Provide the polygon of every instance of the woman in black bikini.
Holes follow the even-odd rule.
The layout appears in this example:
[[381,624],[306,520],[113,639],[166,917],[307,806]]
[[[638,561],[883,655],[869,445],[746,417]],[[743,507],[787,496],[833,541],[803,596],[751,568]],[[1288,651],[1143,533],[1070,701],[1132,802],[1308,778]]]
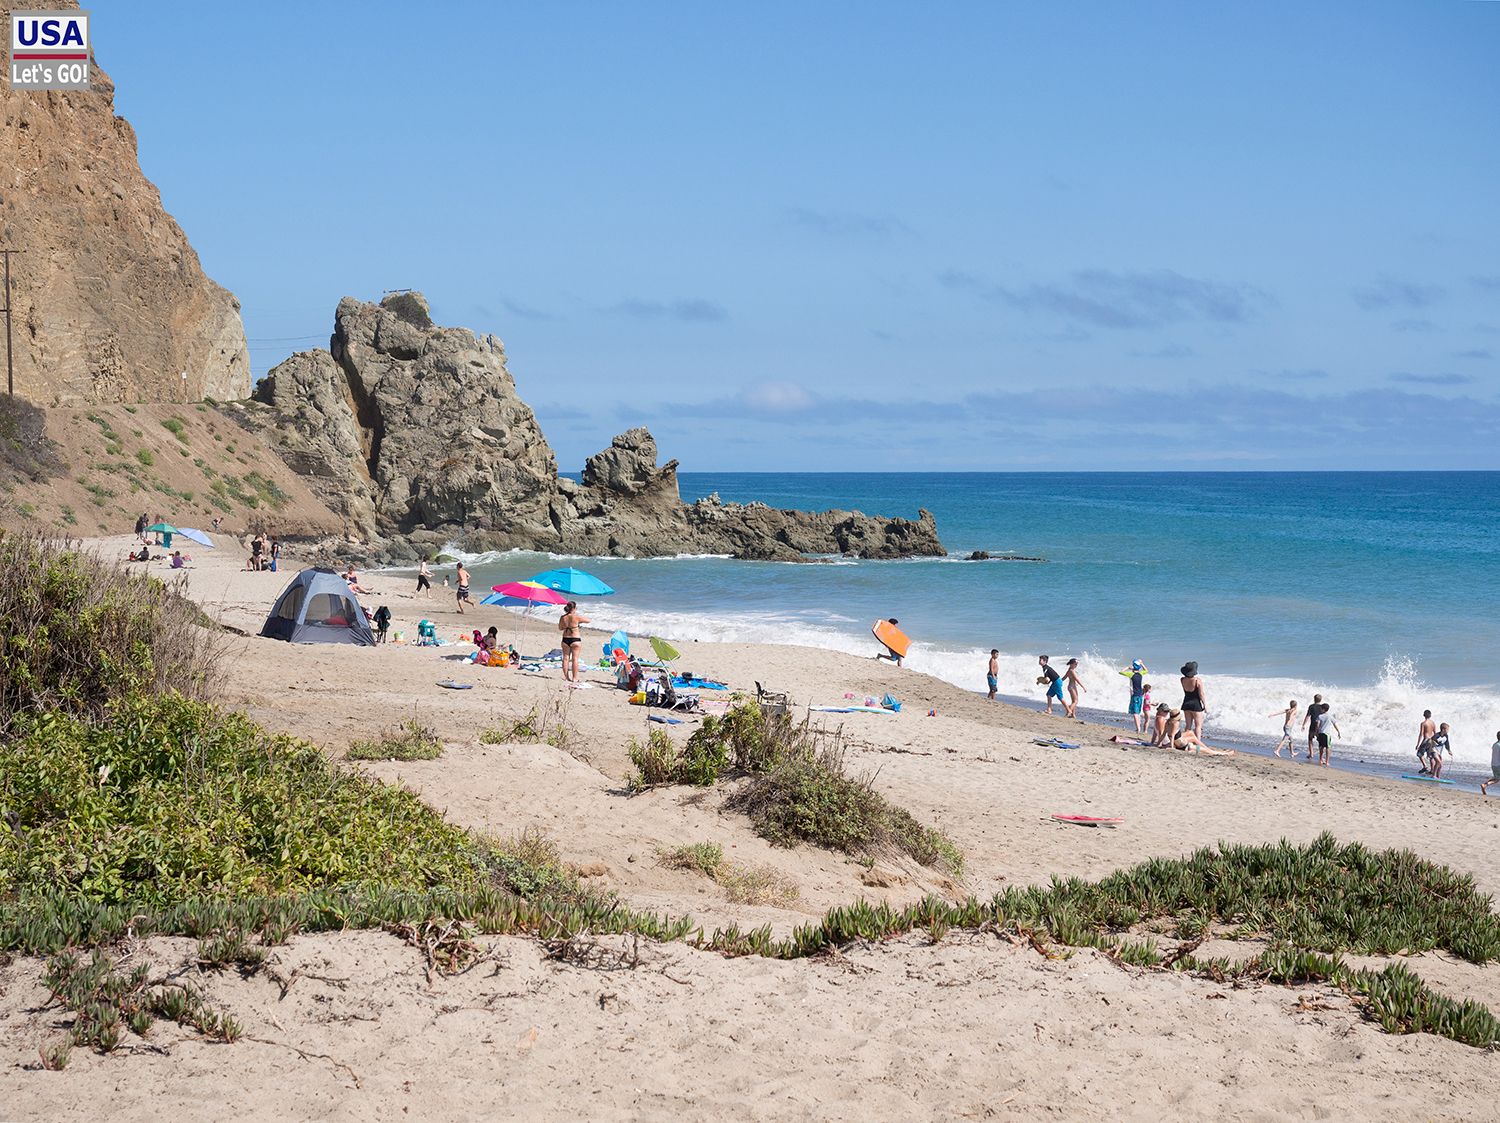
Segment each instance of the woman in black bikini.
[[590,619],[577,612],[577,605],[575,601],[568,601],[564,607],[564,611],[558,623],[559,630],[562,631],[563,672],[565,681],[576,682],[578,678],[577,663],[577,655],[582,641],[580,633],[581,626],[588,623]]
[[1206,704],[1202,680],[1198,675],[1198,663],[1190,661],[1181,668],[1181,685],[1184,693],[1184,697],[1181,708],[1184,713],[1185,727],[1201,737]]

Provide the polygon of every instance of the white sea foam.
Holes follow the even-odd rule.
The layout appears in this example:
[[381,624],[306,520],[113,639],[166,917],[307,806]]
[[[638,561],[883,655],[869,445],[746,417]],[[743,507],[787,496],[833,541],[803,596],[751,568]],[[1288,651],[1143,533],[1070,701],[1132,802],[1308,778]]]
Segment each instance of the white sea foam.
[[[1500,730],[1500,696],[1490,690],[1435,687],[1422,681],[1415,665],[1408,659],[1390,658],[1374,684],[1342,686],[1284,677],[1204,675],[1209,711],[1205,727],[1210,743],[1215,732],[1227,737],[1272,742],[1281,734],[1277,713],[1294,697],[1303,713],[1316,692],[1333,705],[1332,714],[1343,736],[1335,741],[1335,752],[1394,758],[1412,757],[1421,711],[1429,708],[1452,727],[1455,762],[1485,769],[1496,730]],[[875,641],[845,617],[815,610],[799,611],[728,612],[712,616],[636,609],[616,601],[590,601],[586,608],[596,627],[625,629],[631,636],[660,635],[680,645],[693,641],[794,644],[869,656],[876,650]],[[1087,692],[1081,701],[1085,708],[1126,711],[1129,679],[1117,673],[1130,662],[1093,651],[1073,652],[1053,651],[1052,662],[1061,671],[1069,657],[1077,657]],[[976,692],[983,690],[988,649],[957,650],[915,642],[904,665]],[[1034,683],[1039,670],[1035,654],[1001,653],[1000,693],[1041,701],[1044,690]],[[1153,683],[1153,702],[1181,703],[1177,667],[1158,667],[1146,677]],[[1305,743],[1305,731],[1293,730],[1299,744]]]

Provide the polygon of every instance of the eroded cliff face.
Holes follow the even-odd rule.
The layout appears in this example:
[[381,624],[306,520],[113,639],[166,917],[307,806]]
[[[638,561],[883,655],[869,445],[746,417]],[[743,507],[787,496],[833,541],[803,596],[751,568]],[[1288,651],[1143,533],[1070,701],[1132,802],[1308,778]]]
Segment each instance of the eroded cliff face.
[[530,408],[519,398],[499,339],[435,325],[420,293],[387,295],[378,305],[347,298],[338,303],[329,351],[300,352],[273,369],[255,390],[254,400],[225,407],[245,426],[262,434],[328,505],[346,519],[349,532],[400,556],[404,539],[430,531],[480,548],[556,550],[590,555],[649,556],[687,552],[728,554],[743,558],[793,560],[812,554],[845,554],[879,558],[943,554],[931,515],[923,510],[918,520],[878,518],[845,511],[810,513],[720,502],[715,495],[684,506],[679,495],[676,460],[659,466],[656,442],[645,428],[630,429],[586,462],[580,482],[558,476],[555,458]]
[[[232,294],[207,278],[184,232],[163,208],[158,190],[140,171],[133,128],[113,110],[114,85],[96,63],[90,91],[19,92],[0,81],[0,246],[25,251],[12,258],[13,339],[16,391],[41,405],[241,398],[250,392],[250,370],[239,304]],[[0,33],[8,44],[11,9],[76,8],[76,3],[0,0]]]

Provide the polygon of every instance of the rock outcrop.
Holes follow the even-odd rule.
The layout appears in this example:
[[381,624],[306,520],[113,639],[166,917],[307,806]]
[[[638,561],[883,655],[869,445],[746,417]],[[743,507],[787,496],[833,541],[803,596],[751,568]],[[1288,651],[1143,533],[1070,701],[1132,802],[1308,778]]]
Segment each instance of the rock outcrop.
[[708,552],[750,559],[798,560],[810,555],[839,554],[876,558],[943,554],[931,514],[922,510],[918,519],[880,518],[843,510],[813,513],[773,509],[763,504],[725,504],[714,495],[686,506],[680,498],[675,460],[659,466],[656,443],[646,428],[632,428],[585,462],[580,481],[558,476],[556,460],[531,410],[519,397],[499,339],[433,324],[426,301],[417,292],[388,295],[377,305],[346,298],[339,303],[329,350],[298,353],[273,369],[257,387],[252,401],[224,407],[249,429],[262,433],[328,505],[346,519],[350,534],[376,543],[431,532],[483,549],[525,548],[621,557]]
[[[163,208],[158,189],[141,173],[132,126],[113,112],[113,83],[97,65],[93,65],[91,91],[13,91],[8,81],[0,83],[0,246],[23,251],[11,260],[15,391],[42,405],[73,405],[125,401],[170,401],[243,398],[250,391],[250,369],[238,300],[206,276],[183,231]],[[8,44],[11,9],[78,7],[74,4],[0,1],[0,33]]]

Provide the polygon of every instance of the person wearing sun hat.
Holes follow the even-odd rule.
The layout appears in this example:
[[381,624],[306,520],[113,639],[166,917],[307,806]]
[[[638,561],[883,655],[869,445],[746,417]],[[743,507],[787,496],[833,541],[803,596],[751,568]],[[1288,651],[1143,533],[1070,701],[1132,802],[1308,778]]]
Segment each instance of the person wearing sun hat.
[[1136,733],[1140,733],[1144,731],[1148,718],[1144,711],[1144,701],[1145,693],[1143,676],[1147,669],[1140,659],[1134,659],[1130,668],[1120,673],[1130,678],[1130,692],[1127,713],[1132,717]]

